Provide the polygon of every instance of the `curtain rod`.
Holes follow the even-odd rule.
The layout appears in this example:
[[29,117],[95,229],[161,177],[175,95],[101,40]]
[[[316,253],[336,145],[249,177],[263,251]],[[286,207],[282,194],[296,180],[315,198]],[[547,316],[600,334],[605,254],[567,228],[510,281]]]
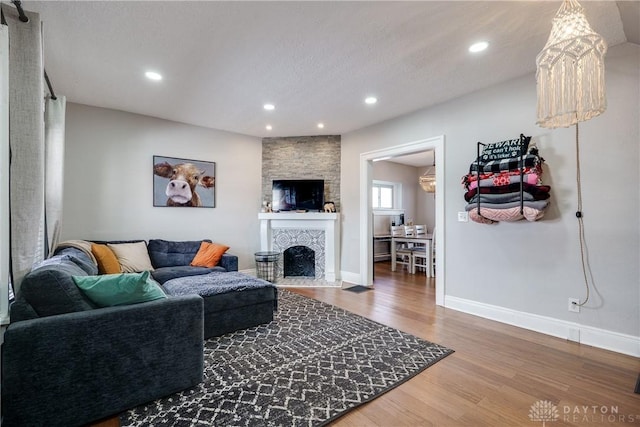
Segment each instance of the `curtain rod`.
[[[22,7],[21,0],[11,0],[15,6],[19,15],[19,20],[22,22],[29,22],[29,18],[25,13]],[[57,100],[56,96],[45,68],[44,71],[44,77],[52,100]]]
[[44,70],[44,77],[49,90],[51,99],[53,100],[57,100],[57,98],[55,94],[51,83],[47,73],[45,68]]
[[12,2],[15,6],[18,12],[20,21],[25,23],[29,21],[29,19],[26,15],[23,9],[21,4],[21,0],[12,0]]

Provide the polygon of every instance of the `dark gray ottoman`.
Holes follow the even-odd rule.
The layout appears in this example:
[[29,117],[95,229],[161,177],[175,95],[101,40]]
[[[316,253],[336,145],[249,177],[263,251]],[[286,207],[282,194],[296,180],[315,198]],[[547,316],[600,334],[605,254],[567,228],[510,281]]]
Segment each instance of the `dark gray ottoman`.
[[204,299],[204,339],[270,322],[273,320],[273,314],[277,307],[277,288],[270,282],[238,272],[213,272],[209,274],[171,279],[162,285],[169,295],[174,296],[197,294]]

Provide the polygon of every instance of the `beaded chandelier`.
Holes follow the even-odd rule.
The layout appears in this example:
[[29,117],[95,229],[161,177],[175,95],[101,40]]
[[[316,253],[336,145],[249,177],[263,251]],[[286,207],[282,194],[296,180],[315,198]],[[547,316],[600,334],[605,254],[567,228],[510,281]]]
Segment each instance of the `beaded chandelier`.
[[607,45],[603,38],[592,30],[584,14],[584,10],[576,0],[565,0],[553,19],[551,33],[545,46],[536,58],[537,72],[537,92],[538,96],[537,113],[537,125],[546,128],[568,127],[579,122],[586,121],[603,113],[606,108],[604,65],[604,57],[607,50]]
[[424,174],[419,177],[419,183],[422,188],[425,192],[431,193],[435,193],[436,189],[436,183],[435,168],[429,168]]

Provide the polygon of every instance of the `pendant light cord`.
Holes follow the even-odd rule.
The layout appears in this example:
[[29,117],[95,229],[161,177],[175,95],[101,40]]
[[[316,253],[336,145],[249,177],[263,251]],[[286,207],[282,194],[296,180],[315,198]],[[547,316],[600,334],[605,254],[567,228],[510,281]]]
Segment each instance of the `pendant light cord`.
[[579,236],[580,250],[582,270],[586,289],[586,297],[584,301],[576,305],[583,306],[588,302],[590,294],[590,290],[588,282],[587,269],[587,263],[585,249],[585,238],[583,217],[582,210],[582,202],[581,179],[580,163],[579,142],[579,129],[577,122],[575,126],[576,130],[576,173],[577,195],[577,207],[576,216],[578,220]]

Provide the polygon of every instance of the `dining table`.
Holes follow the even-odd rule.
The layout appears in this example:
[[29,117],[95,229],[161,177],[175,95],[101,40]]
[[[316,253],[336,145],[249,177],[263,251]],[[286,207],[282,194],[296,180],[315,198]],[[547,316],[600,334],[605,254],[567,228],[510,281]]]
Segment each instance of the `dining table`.
[[396,272],[396,252],[397,244],[402,243],[413,244],[413,246],[420,245],[426,245],[426,253],[428,254],[426,262],[426,271],[427,277],[432,277],[433,265],[433,259],[432,246],[433,234],[427,234],[417,237],[391,237],[391,270]]

